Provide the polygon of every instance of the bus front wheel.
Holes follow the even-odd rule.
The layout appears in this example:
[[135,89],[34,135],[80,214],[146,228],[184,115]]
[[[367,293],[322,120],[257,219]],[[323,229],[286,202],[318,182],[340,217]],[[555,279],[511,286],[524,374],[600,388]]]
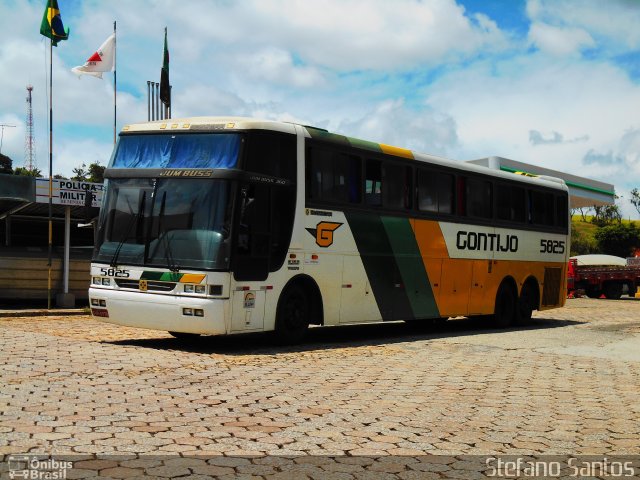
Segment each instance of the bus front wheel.
[[309,301],[308,295],[304,288],[299,285],[294,284],[286,288],[281,297],[278,305],[275,329],[276,341],[281,344],[293,344],[298,343],[303,340],[308,329],[310,316]]

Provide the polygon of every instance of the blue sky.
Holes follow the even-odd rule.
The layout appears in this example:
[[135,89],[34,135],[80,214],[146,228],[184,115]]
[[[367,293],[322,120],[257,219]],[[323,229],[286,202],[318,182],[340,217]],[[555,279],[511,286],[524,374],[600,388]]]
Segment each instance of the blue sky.
[[[160,0],[123,1],[58,0],[65,26],[71,29],[70,38],[54,49],[54,172],[69,175],[75,166],[96,161],[107,164],[112,148],[113,102],[113,76],[77,78],[69,69],[84,63],[112,31],[114,19],[118,25],[118,130],[125,124],[147,119],[146,80],[159,81],[164,26],[168,26],[174,117],[204,115],[244,115],[299,122],[358,137],[461,160],[498,155],[615,184],[625,216],[639,217],[628,201],[629,190],[640,185],[640,4],[637,0],[301,0],[188,1]],[[45,1],[2,0],[0,59],[0,122],[18,126],[4,129],[2,152],[12,157],[16,166],[24,164],[26,84],[34,84],[34,113],[38,167],[47,172],[48,159],[45,39],[38,34]]]

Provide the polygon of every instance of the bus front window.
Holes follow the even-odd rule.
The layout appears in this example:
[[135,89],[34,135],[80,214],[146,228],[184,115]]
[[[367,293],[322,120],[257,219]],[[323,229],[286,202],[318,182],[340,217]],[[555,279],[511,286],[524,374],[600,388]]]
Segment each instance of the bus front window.
[[111,179],[109,184],[101,219],[94,261],[101,262],[162,267],[172,270],[187,268],[222,270],[229,267],[229,239],[230,217],[229,211],[230,183],[226,180],[196,179]]

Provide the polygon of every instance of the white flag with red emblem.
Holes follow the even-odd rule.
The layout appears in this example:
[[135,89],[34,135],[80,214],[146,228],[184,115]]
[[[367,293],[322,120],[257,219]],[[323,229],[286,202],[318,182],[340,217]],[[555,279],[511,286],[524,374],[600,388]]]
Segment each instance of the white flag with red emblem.
[[112,70],[114,66],[115,54],[115,34],[111,34],[92,56],[91,55],[84,65],[72,68],[72,71],[78,75],[88,74],[102,79],[102,72],[107,72]]

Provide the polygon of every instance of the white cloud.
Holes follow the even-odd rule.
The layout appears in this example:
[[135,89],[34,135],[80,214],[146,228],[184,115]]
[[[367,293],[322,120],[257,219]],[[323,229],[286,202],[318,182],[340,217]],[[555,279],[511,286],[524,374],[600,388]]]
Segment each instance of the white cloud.
[[543,23],[537,22],[531,25],[529,33],[529,39],[531,43],[539,48],[543,51],[551,54],[561,56],[573,54],[595,45],[593,38],[584,30],[576,28],[559,28]]
[[[635,106],[640,103],[640,86],[632,82],[623,71],[604,63],[571,61],[554,63],[542,54],[527,58],[495,64],[477,64],[473,67],[445,75],[429,88],[429,104],[438,111],[446,112],[456,120],[460,146],[452,151],[455,157],[463,159],[479,158],[496,155],[621,185],[640,184],[640,173],[635,154],[636,138],[625,137],[625,142],[620,141],[622,133],[640,127]],[[614,158],[621,155],[628,160],[612,165],[584,161],[589,151],[606,156],[610,151]],[[531,146],[531,131],[545,132],[547,141]],[[622,144],[630,146],[623,151]]]
[[[63,173],[66,177],[72,174],[73,168],[81,166],[83,163],[87,165],[97,162],[104,166],[107,164],[114,146],[110,138],[104,142],[100,142],[93,139],[79,140],[62,140],[56,144],[54,160],[54,174],[59,173]],[[44,168],[42,167],[47,164],[38,163],[43,172],[46,176],[48,167]]]
[[311,87],[325,85],[325,80],[319,68],[295,65],[291,54],[287,51],[276,48],[264,48],[257,52],[240,57],[238,61],[238,65],[242,71],[246,72],[246,77],[252,80],[262,82],[270,82],[280,86]]
[[[244,54],[250,53],[265,45],[296,53],[302,62],[342,71],[349,71],[365,69],[378,70],[405,68],[417,62],[431,63],[455,55],[469,55],[482,49],[501,46],[504,38],[493,22],[484,17],[478,17],[472,21],[464,15],[464,10],[452,0],[433,0],[429,2],[402,0],[391,2],[380,0],[321,0],[312,3],[305,0],[254,0],[232,4],[225,8],[211,8],[211,2],[189,2],[175,12],[174,21],[179,30],[188,24],[192,35],[203,39],[198,46],[189,41],[188,49],[204,52],[213,48],[222,48]],[[177,44],[179,49],[187,44]]]
[[566,35],[570,42],[582,41],[581,36],[585,38],[584,33],[589,32],[589,36],[597,39],[599,46],[616,51],[626,48],[640,48],[640,31],[637,27],[640,23],[640,4],[635,0],[581,0],[577,2],[573,0],[528,0],[526,10],[534,25],[544,24],[567,30]]
[[355,121],[343,121],[338,128],[340,132],[360,138],[407,148],[420,152],[431,153],[445,155],[457,144],[456,125],[454,120],[447,115],[424,108],[415,111],[407,108],[403,99],[383,101],[374,110],[369,112],[362,118]]

